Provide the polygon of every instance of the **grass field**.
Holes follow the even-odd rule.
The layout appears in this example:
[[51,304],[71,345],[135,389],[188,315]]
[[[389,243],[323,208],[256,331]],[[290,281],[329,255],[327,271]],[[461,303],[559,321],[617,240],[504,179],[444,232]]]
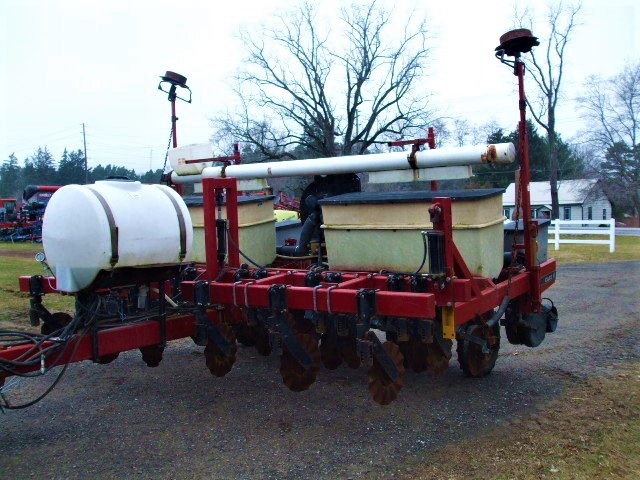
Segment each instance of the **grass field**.
[[[35,253],[42,251],[42,245],[29,243],[19,244],[1,243],[0,248],[0,327],[25,328],[29,325],[28,319],[29,299],[28,293],[19,292],[18,277],[24,275],[43,274],[43,269],[40,263],[34,260]],[[45,299],[46,306],[51,312],[62,311],[73,311],[73,296],[49,295]]]
[[[619,365],[615,375],[608,377],[596,377],[571,388],[560,398],[535,415],[487,432],[480,436],[445,447],[429,458],[428,462],[410,476],[411,480],[444,478],[449,479],[538,479],[542,478],[567,479],[640,479],[640,368],[638,364]],[[474,456],[468,452],[484,452]]]
[[[548,249],[549,256],[557,259],[559,263],[589,263],[634,260],[640,260],[640,237],[628,236],[618,236],[615,240],[616,244],[615,253],[609,253],[609,245],[573,244],[561,244],[559,250],[554,250],[553,244],[549,244]],[[581,235],[574,238],[587,239],[597,239],[601,240],[606,237],[600,236],[593,236]],[[566,235],[561,238],[573,238],[573,236]]]

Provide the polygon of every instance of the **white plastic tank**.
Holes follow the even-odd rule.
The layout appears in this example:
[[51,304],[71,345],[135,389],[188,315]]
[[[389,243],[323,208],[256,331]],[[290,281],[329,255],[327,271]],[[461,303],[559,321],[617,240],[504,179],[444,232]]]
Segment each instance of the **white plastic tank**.
[[57,279],[57,288],[63,291],[76,292],[88,287],[102,270],[111,270],[124,267],[145,267],[181,264],[191,251],[193,239],[192,221],[183,199],[173,190],[163,185],[144,185],[137,181],[117,180],[106,180],[90,185],[68,185],[55,192],[48,204],[44,215],[42,239],[47,261]]

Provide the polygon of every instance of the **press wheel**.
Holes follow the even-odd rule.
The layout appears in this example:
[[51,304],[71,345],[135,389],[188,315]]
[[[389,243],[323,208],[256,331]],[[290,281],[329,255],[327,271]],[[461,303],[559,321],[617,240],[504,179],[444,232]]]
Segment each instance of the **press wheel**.
[[335,370],[341,365],[342,361],[340,354],[340,350],[337,336],[330,333],[322,333],[320,341],[320,353],[322,362],[325,367],[330,370]]
[[429,351],[429,345],[416,338],[411,337],[408,342],[404,342],[400,345],[401,351],[405,358],[405,367],[409,368],[417,373],[421,373],[425,371],[429,368],[429,363],[428,359]]
[[449,340],[441,340],[447,346],[443,346],[434,338],[433,342],[429,344],[426,344],[427,350],[426,348],[427,354],[426,359],[428,372],[434,376],[440,376],[444,374],[448,368],[451,355],[451,346],[452,342]]
[[233,327],[236,338],[238,342],[245,346],[251,347],[256,345],[256,341],[252,327],[248,326],[245,323],[240,325],[236,325]]
[[227,355],[214,343],[210,339],[205,348],[204,353],[207,366],[212,374],[219,377],[226,375],[232,368],[236,360],[238,347],[233,329],[229,324],[220,324],[215,326],[225,339],[231,346],[231,350]]
[[257,352],[262,356],[266,356],[270,355],[273,349],[270,341],[268,328],[261,324],[249,327],[252,333],[253,338]]
[[490,328],[485,325],[473,324],[467,327],[465,331],[469,334],[487,341],[489,353],[483,353],[482,346],[465,338],[459,338],[457,346],[458,360],[461,368],[466,376],[473,377],[483,377],[489,374],[493,369],[497,359],[500,346],[500,332],[499,325]]
[[312,364],[310,368],[306,370],[287,349],[284,345],[280,357],[280,372],[284,383],[291,391],[300,392],[306,390],[315,382],[319,368],[319,364],[321,355],[315,334],[303,333],[296,333],[297,340],[312,360]]
[[397,344],[386,340],[382,345],[383,348],[392,360],[398,370],[399,374],[395,381],[388,376],[382,366],[374,356],[373,364],[369,369],[368,373],[369,383],[369,390],[375,402],[383,405],[387,405],[397,398],[398,393],[403,385],[403,377],[405,370],[403,362],[403,357]]
[[164,346],[160,344],[154,344],[148,346],[140,347],[139,349],[142,355],[143,361],[150,367],[157,367],[160,363],[163,357]]
[[342,359],[349,368],[355,369],[359,368],[361,364],[361,359],[359,355],[357,350],[357,346],[355,337],[351,336],[345,337],[338,337],[339,346],[340,350],[340,354]]

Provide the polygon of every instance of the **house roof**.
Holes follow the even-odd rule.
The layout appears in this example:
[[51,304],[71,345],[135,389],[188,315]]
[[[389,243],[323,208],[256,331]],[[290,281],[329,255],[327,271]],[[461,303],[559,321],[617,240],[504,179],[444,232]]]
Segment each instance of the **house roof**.
[[[558,200],[559,204],[583,204],[594,187],[597,183],[597,179],[578,179],[576,180],[564,180],[558,181]],[[550,184],[546,182],[531,182],[530,187],[531,205],[551,205]],[[507,188],[503,196],[503,204],[507,206],[515,205],[515,184],[511,183]]]

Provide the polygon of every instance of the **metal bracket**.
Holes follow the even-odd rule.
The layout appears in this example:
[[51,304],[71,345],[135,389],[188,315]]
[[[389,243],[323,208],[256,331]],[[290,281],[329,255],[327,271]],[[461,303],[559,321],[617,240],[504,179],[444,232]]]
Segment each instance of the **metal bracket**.
[[339,272],[326,272],[325,274],[325,278],[327,282],[332,283],[340,283],[342,280],[342,274]]
[[356,294],[358,317],[360,320],[369,321],[376,313],[376,289],[359,289]]
[[269,299],[269,305],[272,313],[271,317],[272,321],[275,325],[275,331],[270,333],[270,341],[273,345],[277,345],[279,338],[283,347],[291,354],[304,370],[309,370],[313,365],[313,361],[309,355],[299,342],[286,316],[287,306],[286,295],[287,285],[275,284],[270,287],[268,291]]
[[461,338],[470,342],[480,345],[482,348],[482,353],[486,355],[490,353],[490,349],[488,348],[488,344],[486,340],[467,333],[465,329],[461,327],[457,327],[456,331]]
[[210,303],[210,296],[209,283],[206,281],[197,281],[194,286],[194,294],[196,305],[201,308],[206,308]]
[[361,289],[356,292],[357,313],[356,334],[358,338],[363,337],[370,327],[371,319],[376,315],[376,294],[377,290],[373,289]]
[[414,322],[415,332],[416,336],[422,341],[428,343],[432,342],[434,338],[433,331],[434,324],[432,320],[425,320],[421,319]]
[[287,309],[286,294],[287,285],[281,284],[275,284],[270,287],[268,291],[269,305],[271,309],[274,313],[283,313]]
[[216,346],[225,356],[230,356],[232,349],[232,345],[221,333],[219,329],[216,326],[208,324],[207,327],[207,336],[208,340]]
[[400,373],[395,363],[387,353],[382,346],[382,344],[377,336],[372,330],[367,333],[367,340],[370,342],[372,353],[375,358],[382,367],[389,378],[394,381],[399,377]]
[[442,333],[444,338],[452,340],[455,339],[456,332],[455,325],[455,308],[452,306],[446,306],[442,308]]
[[42,275],[34,275],[29,278],[29,292],[31,296],[39,296],[45,294],[42,286],[42,282],[43,278]]
[[203,346],[207,345],[208,335],[208,331],[209,323],[204,309],[197,309],[194,314],[195,320],[195,330],[193,340],[196,345]]
[[158,284],[159,305],[158,306],[158,315],[160,327],[160,344],[162,347],[166,347],[167,337],[167,333],[166,322],[167,318],[166,309],[166,301],[165,297],[166,291],[165,281],[161,280]]

